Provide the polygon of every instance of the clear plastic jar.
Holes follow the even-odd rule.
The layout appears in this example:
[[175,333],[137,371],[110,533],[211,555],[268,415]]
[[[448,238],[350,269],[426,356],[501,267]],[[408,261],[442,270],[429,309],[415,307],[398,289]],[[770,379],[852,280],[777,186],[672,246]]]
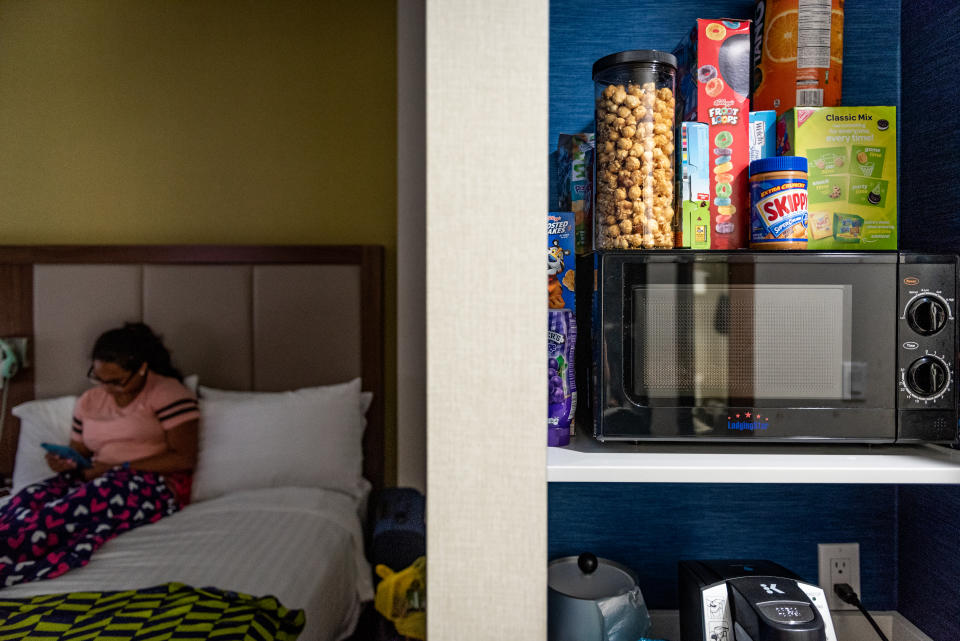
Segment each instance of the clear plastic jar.
[[674,152],[676,59],[672,54],[653,50],[632,50],[609,55],[594,63],[596,152],[595,172],[594,249],[640,249],[673,248],[677,226],[674,203]]

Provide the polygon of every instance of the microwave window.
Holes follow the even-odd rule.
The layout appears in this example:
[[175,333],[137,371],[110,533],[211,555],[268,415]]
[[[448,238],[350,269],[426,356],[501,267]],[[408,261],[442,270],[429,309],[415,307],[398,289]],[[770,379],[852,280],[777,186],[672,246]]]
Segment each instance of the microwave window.
[[691,285],[647,285],[632,288],[632,317],[626,338],[632,344],[630,368],[634,394],[651,399],[689,397],[704,399],[801,399],[850,400],[851,378],[857,368],[851,365],[851,285],[787,285],[783,284],[723,285],[698,283]]

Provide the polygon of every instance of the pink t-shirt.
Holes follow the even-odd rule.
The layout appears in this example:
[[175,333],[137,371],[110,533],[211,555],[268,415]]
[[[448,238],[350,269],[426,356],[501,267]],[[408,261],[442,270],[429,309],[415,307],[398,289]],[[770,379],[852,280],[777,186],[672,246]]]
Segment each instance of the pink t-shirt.
[[93,452],[96,460],[108,464],[121,464],[164,453],[167,449],[165,430],[200,417],[196,396],[176,379],[160,375],[150,371],[142,389],[132,402],[124,407],[119,407],[111,395],[101,387],[92,388],[81,395],[75,406],[73,418],[73,440],[82,440],[85,446]]

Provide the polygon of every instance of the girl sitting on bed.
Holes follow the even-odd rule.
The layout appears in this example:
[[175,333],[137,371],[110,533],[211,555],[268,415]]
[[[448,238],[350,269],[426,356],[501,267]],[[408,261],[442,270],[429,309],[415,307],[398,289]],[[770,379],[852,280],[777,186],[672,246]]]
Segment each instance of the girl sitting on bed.
[[130,323],[101,335],[94,345],[88,378],[98,385],[81,395],[75,405],[70,446],[93,463],[83,470],[72,460],[47,453],[47,464],[58,475],[23,489],[0,508],[0,587],[41,578],[52,578],[87,564],[94,551],[118,534],[176,512],[189,501],[192,473],[197,455],[199,412],[196,396],[184,386],[161,339],[144,323]]

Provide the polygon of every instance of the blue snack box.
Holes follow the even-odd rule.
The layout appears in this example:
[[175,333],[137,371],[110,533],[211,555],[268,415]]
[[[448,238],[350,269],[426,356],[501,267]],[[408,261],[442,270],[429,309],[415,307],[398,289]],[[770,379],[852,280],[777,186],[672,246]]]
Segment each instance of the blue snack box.
[[547,230],[548,278],[548,309],[568,309],[575,313],[575,214],[571,212],[549,212]]
[[771,110],[753,111],[749,113],[749,156],[750,162],[764,158],[776,156],[776,111]]
[[575,253],[580,254],[590,252],[593,244],[593,200],[594,158],[595,138],[593,133],[581,133],[579,134],[560,134],[558,142],[558,170],[559,210],[574,212],[575,221]]

